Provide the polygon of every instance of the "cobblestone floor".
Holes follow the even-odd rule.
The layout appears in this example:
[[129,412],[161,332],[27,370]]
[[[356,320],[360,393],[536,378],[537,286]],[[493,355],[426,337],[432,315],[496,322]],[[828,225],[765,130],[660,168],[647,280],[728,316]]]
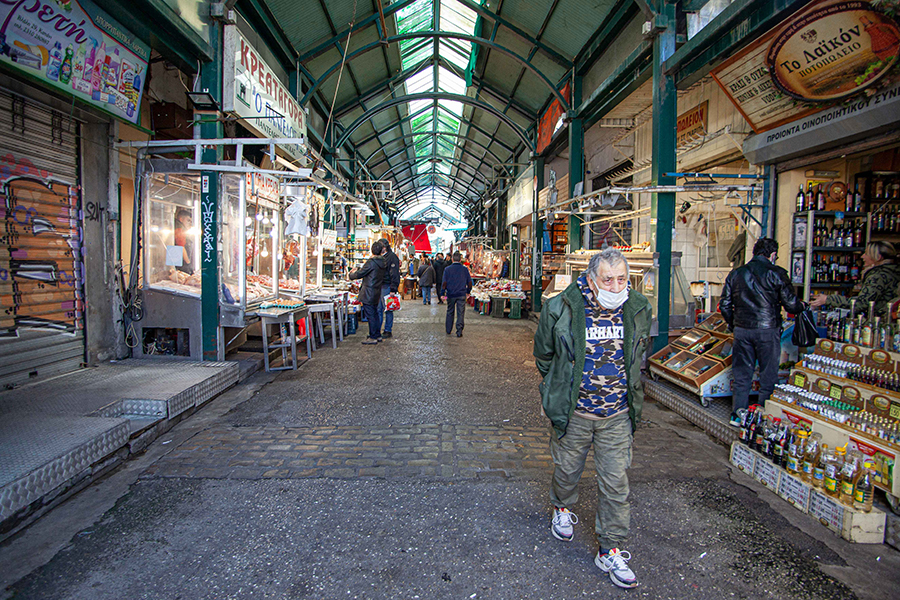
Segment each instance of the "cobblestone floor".
[[143,478],[168,477],[239,479],[329,477],[338,478],[375,477],[379,478],[434,477],[445,479],[504,478],[543,479],[552,467],[548,444],[548,429],[542,428],[498,427],[425,424],[416,426],[309,428],[272,427],[244,427],[214,428],[199,434],[145,472]]

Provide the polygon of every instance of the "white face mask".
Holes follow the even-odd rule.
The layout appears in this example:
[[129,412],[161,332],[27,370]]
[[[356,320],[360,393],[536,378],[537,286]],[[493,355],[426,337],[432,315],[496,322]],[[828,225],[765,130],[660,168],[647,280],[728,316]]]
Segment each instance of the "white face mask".
[[611,292],[594,285],[592,289],[598,302],[604,309],[611,310],[617,309],[628,299],[628,286],[627,286],[617,293]]

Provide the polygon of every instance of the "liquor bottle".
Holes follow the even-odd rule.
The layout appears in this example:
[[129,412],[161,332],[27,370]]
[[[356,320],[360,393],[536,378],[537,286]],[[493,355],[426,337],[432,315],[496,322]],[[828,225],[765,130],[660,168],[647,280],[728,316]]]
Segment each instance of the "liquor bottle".
[[812,483],[814,467],[818,461],[822,436],[818,432],[810,433],[806,446],[802,463],[800,475],[802,481],[806,483]]
[[802,184],[799,187],[799,191],[796,200],[796,212],[803,212],[805,209],[805,196]]
[[862,465],[862,454],[854,450],[848,450],[841,473],[840,493],[838,497],[839,501],[848,506],[852,506],[853,500],[854,484]]
[[855,229],[854,234],[853,245],[859,247],[863,246],[864,234],[864,228],[863,221],[859,220]]
[[884,197],[884,180],[880,177],[875,180],[875,201],[880,204]]
[[825,194],[823,188],[820,183],[817,187],[816,198],[817,210],[821,211],[825,211],[826,201]]
[[[848,190],[845,196],[844,210],[847,212],[852,212],[854,204],[854,194]],[[858,189],[858,183],[857,185],[857,191]]]
[[857,182],[853,196],[853,212],[862,212],[862,207],[863,201],[862,195],[859,190],[859,185]]
[[816,489],[820,491],[824,489],[824,481],[826,465],[826,459],[829,454],[828,444],[821,444],[821,447],[818,453],[815,464],[813,468],[812,484]]
[[890,311],[888,310],[885,317],[885,321],[878,326],[877,329],[876,343],[874,347],[883,350],[890,351],[893,337],[892,326],[890,320]]
[[866,460],[853,486],[853,507],[864,512],[870,512],[873,504],[873,498],[876,473],[874,460]]
[[807,210],[816,210],[815,194],[812,183],[809,181],[808,186],[806,193],[806,204]]
[[857,231],[859,232],[860,240],[861,241],[862,230],[858,219],[855,223],[855,227],[852,223],[848,229],[848,233],[845,239],[845,246],[850,247],[856,245],[860,245],[856,241]]
[[825,466],[824,485],[824,490],[827,495],[834,498],[838,497],[840,493],[840,473],[843,468],[844,456],[846,452],[846,448],[836,447],[833,453],[829,454],[826,460]]

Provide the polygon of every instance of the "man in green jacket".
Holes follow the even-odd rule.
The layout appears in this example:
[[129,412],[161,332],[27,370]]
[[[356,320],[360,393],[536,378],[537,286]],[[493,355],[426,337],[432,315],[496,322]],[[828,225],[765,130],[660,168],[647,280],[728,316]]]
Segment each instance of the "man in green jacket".
[[578,519],[569,509],[577,503],[579,480],[584,469],[588,450],[593,447],[599,492],[595,526],[600,548],[594,562],[619,588],[637,587],[636,577],[627,564],[632,555],[618,548],[627,538],[630,524],[629,486],[626,470],[631,464],[633,434],[640,419],[643,402],[641,362],[648,345],[652,310],[647,298],[629,288],[629,266],[621,251],[609,248],[592,257],[584,274],[544,306],[534,342],[534,356],[543,380],[540,387],[544,412],[551,421],[551,454],[555,465],[550,495],[554,508],[550,531],[558,539],[571,542]]

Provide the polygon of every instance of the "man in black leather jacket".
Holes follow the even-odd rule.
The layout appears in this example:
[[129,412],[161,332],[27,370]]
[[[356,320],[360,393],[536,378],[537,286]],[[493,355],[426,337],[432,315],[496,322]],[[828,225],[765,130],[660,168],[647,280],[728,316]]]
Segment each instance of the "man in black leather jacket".
[[377,314],[379,323],[383,323],[384,329],[383,338],[392,338],[392,332],[394,315],[393,311],[386,311],[385,301],[384,298],[390,294],[398,292],[400,280],[400,259],[391,249],[389,240],[383,238],[378,240],[384,248],[383,258],[385,259],[385,269],[384,276],[381,288],[381,299],[378,305]]
[[781,312],[782,307],[792,314],[799,314],[806,305],[796,297],[786,270],[773,264],[778,252],[778,243],[770,238],[760,238],[753,247],[753,258],[747,264],[732,271],[726,278],[720,302],[720,311],[734,333],[732,374],[734,381],[733,410],[748,407],[750,390],[754,371],[758,360],[760,375],[760,389],[759,404],[763,405],[771,395],[777,381],[780,347],[782,317]]

